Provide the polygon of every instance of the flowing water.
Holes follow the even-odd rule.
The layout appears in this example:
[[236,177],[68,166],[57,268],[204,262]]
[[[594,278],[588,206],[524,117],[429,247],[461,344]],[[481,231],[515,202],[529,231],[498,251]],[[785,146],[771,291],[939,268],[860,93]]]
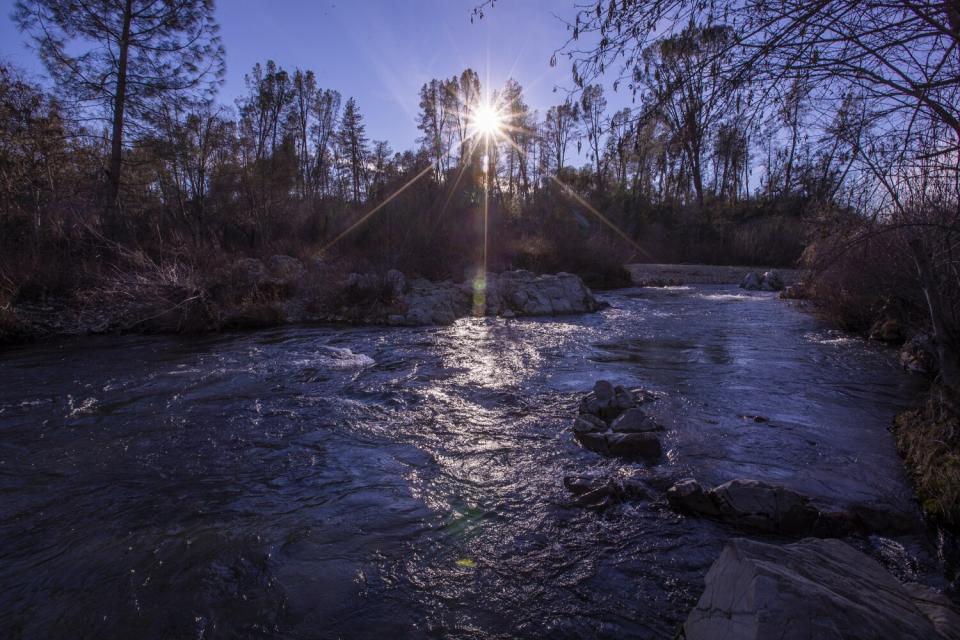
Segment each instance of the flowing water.
[[[189,339],[164,337],[92,338],[10,350],[0,354],[0,631],[3,638],[103,638],[612,637],[671,638],[698,597],[709,565],[736,530],[713,522],[674,515],[661,496],[671,480],[691,475],[711,484],[745,476],[785,483],[829,504],[871,499],[914,514],[911,492],[887,426],[896,411],[917,401],[920,385],[897,368],[894,351],[829,330],[791,303],[725,286],[621,290],[603,296],[612,306],[597,314],[546,319],[465,319],[443,329],[292,327],[264,332]],[[579,448],[569,430],[579,397],[599,378],[665,393],[656,410],[666,426],[664,460],[651,466],[605,458]],[[561,479],[569,474],[637,472],[648,475],[655,497],[597,510],[575,506]],[[874,537],[855,541],[905,578],[943,575],[936,550],[921,534],[893,539]]]

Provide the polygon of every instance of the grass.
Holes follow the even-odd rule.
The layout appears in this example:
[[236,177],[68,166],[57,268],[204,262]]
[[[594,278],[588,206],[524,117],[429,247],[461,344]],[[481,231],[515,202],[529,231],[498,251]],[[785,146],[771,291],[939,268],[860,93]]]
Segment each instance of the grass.
[[899,414],[895,419],[894,430],[898,448],[912,477],[918,497],[925,512],[935,520],[953,528],[960,526],[960,418],[944,407],[935,388],[926,406]]

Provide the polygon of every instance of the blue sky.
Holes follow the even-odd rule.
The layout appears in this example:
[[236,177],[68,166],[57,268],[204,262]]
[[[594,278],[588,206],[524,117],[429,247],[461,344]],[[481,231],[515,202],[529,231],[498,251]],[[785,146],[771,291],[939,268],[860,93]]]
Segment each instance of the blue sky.
[[[563,90],[571,85],[569,65],[563,58],[555,68],[549,66],[550,55],[568,39],[565,24],[555,16],[570,18],[574,15],[574,0],[499,0],[482,20],[469,21],[477,0],[218,0],[217,13],[227,57],[227,77],[220,93],[220,102],[233,106],[234,99],[245,91],[243,77],[255,63],[272,59],[291,71],[295,66],[316,71],[319,86],[339,90],[345,98],[355,96],[366,121],[369,138],[388,140],[396,151],[414,147],[418,133],[415,123],[420,85],[432,78],[452,76],[471,66],[498,88],[511,75],[523,85],[528,105],[541,111],[562,100]],[[36,76],[43,76],[43,69],[10,18],[14,0],[0,0],[0,57]]]

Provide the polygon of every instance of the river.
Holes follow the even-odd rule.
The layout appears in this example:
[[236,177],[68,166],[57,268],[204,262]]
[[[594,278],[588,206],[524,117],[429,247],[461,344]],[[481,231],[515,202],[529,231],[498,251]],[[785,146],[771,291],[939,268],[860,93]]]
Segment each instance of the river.
[[[912,493],[888,427],[895,412],[918,401],[922,385],[898,368],[893,350],[839,333],[774,294],[705,286],[618,290],[601,296],[612,306],[596,314],[544,319],[467,319],[439,328],[298,327],[207,337],[115,337],[72,339],[0,352],[0,634],[7,638],[107,638],[610,637],[671,638],[701,593],[704,575],[727,539],[742,533],[715,522],[675,515],[662,498],[662,487],[688,475],[710,485],[743,476],[783,483],[830,505],[865,499],[915,514]],[[656,466],[605,458],[578,447],[569,430],[579,397],[601,378],[663,393],[657,416],[666,426],[664,459]],[[658,491],[655,497],[597,510],[575,506],[562,481],[564,475],[640,471]],[[944,566],[918,521],[918,534],[891,539],[874,536],[854,541],[902,577],[936,580]]]

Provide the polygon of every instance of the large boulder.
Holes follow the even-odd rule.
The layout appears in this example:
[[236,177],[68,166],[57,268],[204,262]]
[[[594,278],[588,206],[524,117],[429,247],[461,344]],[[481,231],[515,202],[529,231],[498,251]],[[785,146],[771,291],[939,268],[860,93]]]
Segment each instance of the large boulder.
[[488,274],[486,280],[486,302],[497,314],[509,310],[517,315],[536,316],[591,312],[598,309],[602,306],[595,298],[590,290],[578,276],[567,273],[537,275],[525,270],[516,270],[502,273],[498,275]]
[[877,562],[854,548],[838,540],[809,539],[793,544],[781,546],[734,538],[724,549],[707,574],[705,591],[683,626],[686,640],[765,640],[771,638],[786,640],[875,640],[883,638],[897,638],[903,640],[930,640],[943,637],[924,614],[906,589]]

